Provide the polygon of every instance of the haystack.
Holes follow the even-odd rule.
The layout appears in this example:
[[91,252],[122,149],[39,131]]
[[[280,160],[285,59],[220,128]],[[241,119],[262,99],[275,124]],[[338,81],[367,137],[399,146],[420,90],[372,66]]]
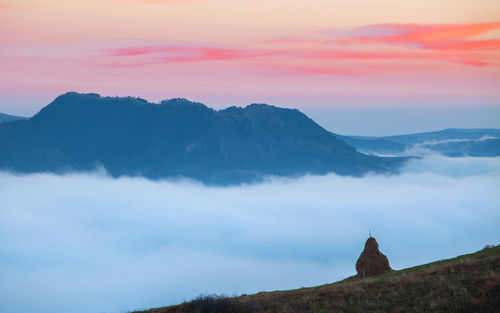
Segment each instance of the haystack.
[[387,273],[392,271],[391,267],[389,266],[389,262],[386,256],[379,251],[378,247],[378,243],[374,237],[369,237],[366,242],[364,249],[357,261],[356,266],[357,276],[361,278]]

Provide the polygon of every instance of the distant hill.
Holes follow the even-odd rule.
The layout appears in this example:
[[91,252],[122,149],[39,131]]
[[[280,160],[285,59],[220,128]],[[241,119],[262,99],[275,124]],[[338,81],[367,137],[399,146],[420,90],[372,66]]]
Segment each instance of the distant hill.
[[480,313],[496,313],[500,307],[500,246],[487,248],[473,254],[465,255],[452,259],[441,261],[364,279],[352,277],[343,281],[316,287],[285,291],[263,292],[257,294],[231,298],[219,296],[202,296],[179,305],[142,311],[144,313],[193,313],[197,312],[214,313],[290,313],[336,312],[340,313],[369,312],[404,312],[465,313],[471,312]]
[[466,156],[483,157],[489,157],[500,156],[500,139],[484,139],[482,140],[475,140],[455,141],[432,143],[426,144],[422,146],[425,148],[436,151],[444,155],[452,157]]
[[114,177],[126,175],[158,179],[170,177],[189,177],[206,183],[225,184],[246,182],[260,179],[266,175],[293,176],[309,173],[314,174],[337,173],[343,175],[362,175],[368,172],[394,172],[405,162],[406,158],[384,158],[362,154],[324,129],[298,110],[280,108],[264,104],[253,104],[244,108],[232,107],[218,111],[209,108],[202,104],[182,99],[165,100],[158,104],[150,103],[143,99],[128,97],[102,97],[97,94],[68,93],[60,96],[30,119],[0,124],[0,168],[27,173],[46,171],[60,173],[70,170],[79,171],[91,170],[102,165]]
[[6,122],[10,122],[13,121],[26,119],[26,117],[23,117],[17,116],[1,113],[0,114],[0,123]]
[[357,149],[361,152],[374,154],[403,155],[406,151],[416,147],[423,148],[437,152],[450,157],[470,156],[479,157],[485,157],[500,156],[500,129],[445,129],[440,131],[403,135],[379,137],[355,136],[345,136],[334,134],[340,139]]
[[367,139],[355,137],[337,135],[337,137],[345,142],[350,145],[356,148],[360,152],[380,154],[399,154],[403,153],[413,145],[401,143],[380,138],[375,137]]
[[381,138],[383,139],[404,144],[416,144],[428,142],[433,142],[451,140],[477,140],[486,137],[493,137],[500,138],[500,129],[446,129],[439,131],[414,134],[407,135],[387,136]]

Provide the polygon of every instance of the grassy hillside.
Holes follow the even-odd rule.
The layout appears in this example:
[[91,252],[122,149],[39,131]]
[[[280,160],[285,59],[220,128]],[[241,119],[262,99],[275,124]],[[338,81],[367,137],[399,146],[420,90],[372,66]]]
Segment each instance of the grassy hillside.
[[214,296],[199,297],[192,301],[175,306],[153,309],[144,312],[150,313],[201,312],[241,312],[289,313],[310,312],[324,313],[331,312],[393,312],[500,312],[500,246],[484,249],[478,252],[386,274],[361,280],[356,278],[349,278],[343,281],[316,287],[285,291],[265,292],[233,298]]

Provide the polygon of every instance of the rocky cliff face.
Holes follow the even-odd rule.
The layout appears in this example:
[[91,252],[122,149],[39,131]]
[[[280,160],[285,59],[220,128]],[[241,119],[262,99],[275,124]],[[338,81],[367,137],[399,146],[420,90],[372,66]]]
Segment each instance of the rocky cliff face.
[[356,266],[357,276],[361,278],[378,275],[393,271],[389,265],[389,262],[386,256],[379,251],[378,247],[378,243],[374,237],[369,237],[366,242],[364,249],[357,261]]

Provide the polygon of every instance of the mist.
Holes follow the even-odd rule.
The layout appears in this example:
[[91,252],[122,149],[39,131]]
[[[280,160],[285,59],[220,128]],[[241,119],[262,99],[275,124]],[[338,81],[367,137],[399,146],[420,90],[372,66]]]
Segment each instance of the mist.
[[269,178],[259,184],[228,187],[209,187],[193,181],[151,181],[139,178],[109,178],[103,170],[85,174],[69,174],[62,176],[47,174],[18,175],[0,171],[0,312],[120,312],[179,303],[203,293],[248,294],[266,290],[288,289],[330,283],[355,274],[354,266],[370,230],[395,270],[479,250],[487,244],[499,244],[500,237],[500,158],[451,158],[435,155],[410,162],[399,176],[369,175],[362,178],[342,177],[336,175],[310,176],[295,179]]

